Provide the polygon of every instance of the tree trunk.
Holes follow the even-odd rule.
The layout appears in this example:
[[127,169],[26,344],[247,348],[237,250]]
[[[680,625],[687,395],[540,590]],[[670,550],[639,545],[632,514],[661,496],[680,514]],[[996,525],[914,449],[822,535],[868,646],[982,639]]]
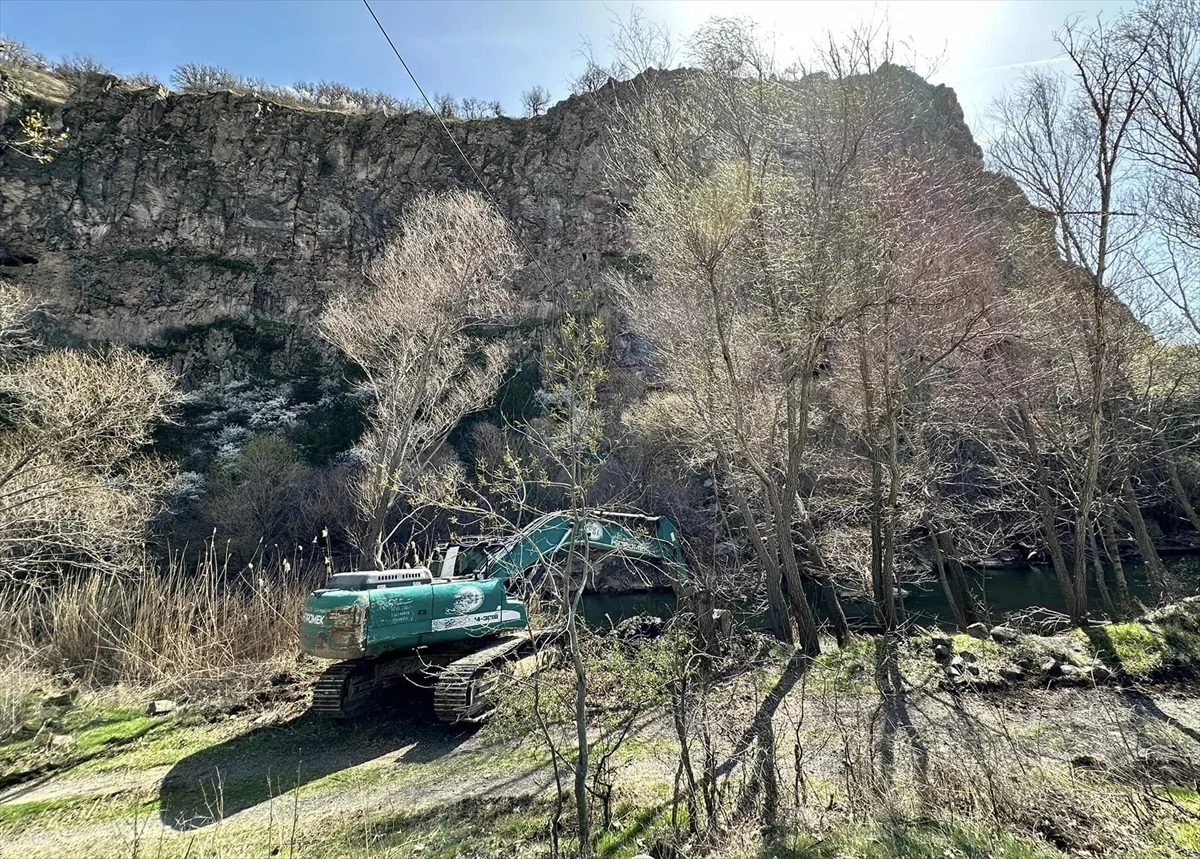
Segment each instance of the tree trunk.
[[893,631],[896,627],[896,614],[894,582],[885,561],[882,478],[882,464],[876,459],[872,464],[871,490],[872,500],[870,532],[871,536],[871,567],[875,614],[877,621],[885,634]]
[[587,690],[587,672],[581,656],[578,639],[577,619],[572,612],[568,630],[572,662],[576,680],[575,717],[577,740],[577,759],[575,771],[574,788],[578,822],[579,856],[584,857],[591,856],[589,807],[587,791],[587,783],[589,751],[586,704]]
[[1074,588],[1057,534],[1053,503],[1045,478],[1045,473],[1032,424],[1027,410],[1023,404],[1018,407],[1018,411],[1026,444],[1034,469],[1040,516],[1043,535],[1069,615],[1073,621],[1078,622],[1082,619],[1082,610],[1076,605]]
[[1146,567],[1151,590],[1156,601],[1161,603],[1166,597],[1166,580],[1165,570],[1150,537],[1131,482],[1127,476],[1123,486],[1127,515],[1133,527],[1139,549]]
[[980,622],[984,614],[971,591],[964,568],[958,555],[953,539],[944,529],[938,532],[938,538],[942,546],[951,585],[954,589],[968,625]]
[[734,486],[731,490],[733,498],[765,576],[765,583],[773,633],[779,641],[790,644],[794,643],[795,638],[782,586],[782,578],[777,555],[767,543],[757,529],[757,523],[750,508],[748,500],[740,488]]
[[[574,499],[570,544],[566,565],[565,592],[568,597],[567,634],[569,653],[575,677],[575,697],[574,718],[576,730],[577,756],[574,777],[574,785],[580,857],[589,857],[592,853],[590,837],[590,814],[587,782],[589,763],[589,746],[587,714],[588,675],[580,647],[578,611],[587,582],[587,556],[583,557],[584,574],[581,578],[576,593],[571,593],[582,515],[581,499]],[[573,485],[577,487],[581,484],[574,474]]]
[[815,577],[819,580],[835,637],[839,647],[845,646],[851,638],[850,628],[838,595],[827,563],[818,543],[816,534],[804,504],[801,500],[798,504],[798,524],[808,558],[810,568],[815,568]]
[[820,647],[815,616],[807,600],[798,571],[789,569],[785,565],[784,570],[785,591],[796,622],[799,648],[808,656],[813,657],[820,655]]
[[1112,567],[1116,592],[1116,601],[1119,619],[1128,616],[1132,610],[1132,603],[1115,533],[1115,528],[1112,513],[1112,506],[1107,506],[1101,519],[1101,532],[1106,554]]
[[765,571],[766,575],[766,588],[773,633],[779,641],[789,644],[795,644],[795,636],[786,598],[782,586],[782,577],[777,563],[769,563]]
[[927,516],[926,520],[930,535],[930,544],[933,555],[935,569],[947,601],[955,620],[956,626],[960,631],[965,631],[968,625],[963,611],[950,586],[947,576],[943,555],[939,541],[931,526]]
[[847,645],[852,637],[850,628],[834,584],[830,576],[826,575],[821,577],[821,586],[827,609],[830,615],[830,620],[834,630],[835,638],[840,648]]
[[1094,573],[1101,598],[1101,601],[1107,616],[1111,619],[1117,619],[1118,615],[1108,587],[1102,559],[1098,547],[1096,533],[1100,526],[1094,521],[1089,532],[1089,542],[1088,546],[1093,565]]
[[1196,532],[1200,534],[1200,517],[1188,496],[1179,477],[1177,468],[1173,460],[1168,455],[1165,459],[1166,467],[1173,492],[1178,503]]

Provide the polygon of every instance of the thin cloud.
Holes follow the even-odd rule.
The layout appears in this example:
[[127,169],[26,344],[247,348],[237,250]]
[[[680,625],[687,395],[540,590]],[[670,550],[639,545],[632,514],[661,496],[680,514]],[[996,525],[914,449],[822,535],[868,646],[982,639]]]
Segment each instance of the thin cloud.
[[1049,65],[1062,62],[1068,59],[1067,54],[1064,53],[1048,58],[1002,65],[992,66],[980,69],[974,71],[972,76],[978,76],[995,72],[1006,71],[1039,66]]

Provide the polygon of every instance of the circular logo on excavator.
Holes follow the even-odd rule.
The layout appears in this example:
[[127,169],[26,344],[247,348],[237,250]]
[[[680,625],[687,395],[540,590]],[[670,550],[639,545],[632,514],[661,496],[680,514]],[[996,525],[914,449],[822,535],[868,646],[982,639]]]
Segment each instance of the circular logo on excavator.
[[481,589],[471,584],[460,588],[454,597],[453,610],[456,614],[464,615],[473,612],[483,604],[485,597]]

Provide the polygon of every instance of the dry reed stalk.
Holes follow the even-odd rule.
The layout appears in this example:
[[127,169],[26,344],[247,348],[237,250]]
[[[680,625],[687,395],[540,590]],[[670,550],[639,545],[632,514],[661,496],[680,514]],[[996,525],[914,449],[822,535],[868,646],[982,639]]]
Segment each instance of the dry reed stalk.
[[305,596],[317,583],[321,571],[303,571],[285,558],[269,564],[260,562],[231,574],[210,543],[195,569],[188,569],[176,556],[162,566],[147,563],[133,575],[118,576],[90,573],[49,584],[11,583],[0,587],[0,653],[10,665],[22,656],[22,664],[53,673],[67,671],[88,685],[122,684],[176,690],[227,682],[233,677],[259,673],[264,665],[295,656],[298,620]]

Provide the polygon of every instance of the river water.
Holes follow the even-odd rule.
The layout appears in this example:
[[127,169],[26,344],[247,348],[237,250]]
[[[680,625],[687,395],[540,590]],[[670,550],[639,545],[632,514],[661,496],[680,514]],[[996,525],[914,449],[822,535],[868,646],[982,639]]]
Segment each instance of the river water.
[[[1063,612],[1064,607],[1061,593],[1052,567],[1022,566],[988,568],[972,575],[972,588],[994,622],[999,622],[1007,613],[1037,606]],[[584,597],[585,622],[594,627],[605,628],[632,616],[645,615],[668,618],[675,609],[674,595],[669,592],[656,591],[626,594],[589,594]],[[940,584],[934,579],[919,588],[911,588],[903,603],[910,620],[923,625],[953,627],[953,619]],[[1163,557],[1173,595],[1182,597],[1200,593],[1200,555],[1180,555]],[[1148,601],[1148,588],[1144,564],[1125,561],[1124,570],[1133,598]],[[844,608],[851,621],[872,619],[872,609],[868,603],[846,601]],[[1089,604],[1097,614],[1101,612],[1101,603],[1094,577],[1090,577]],[[767,627],[767,619],[764,615],[748,612],[745,617],[753,626]],[[815,602],[814,607],[819,617],[823,615],[823,606]]]

